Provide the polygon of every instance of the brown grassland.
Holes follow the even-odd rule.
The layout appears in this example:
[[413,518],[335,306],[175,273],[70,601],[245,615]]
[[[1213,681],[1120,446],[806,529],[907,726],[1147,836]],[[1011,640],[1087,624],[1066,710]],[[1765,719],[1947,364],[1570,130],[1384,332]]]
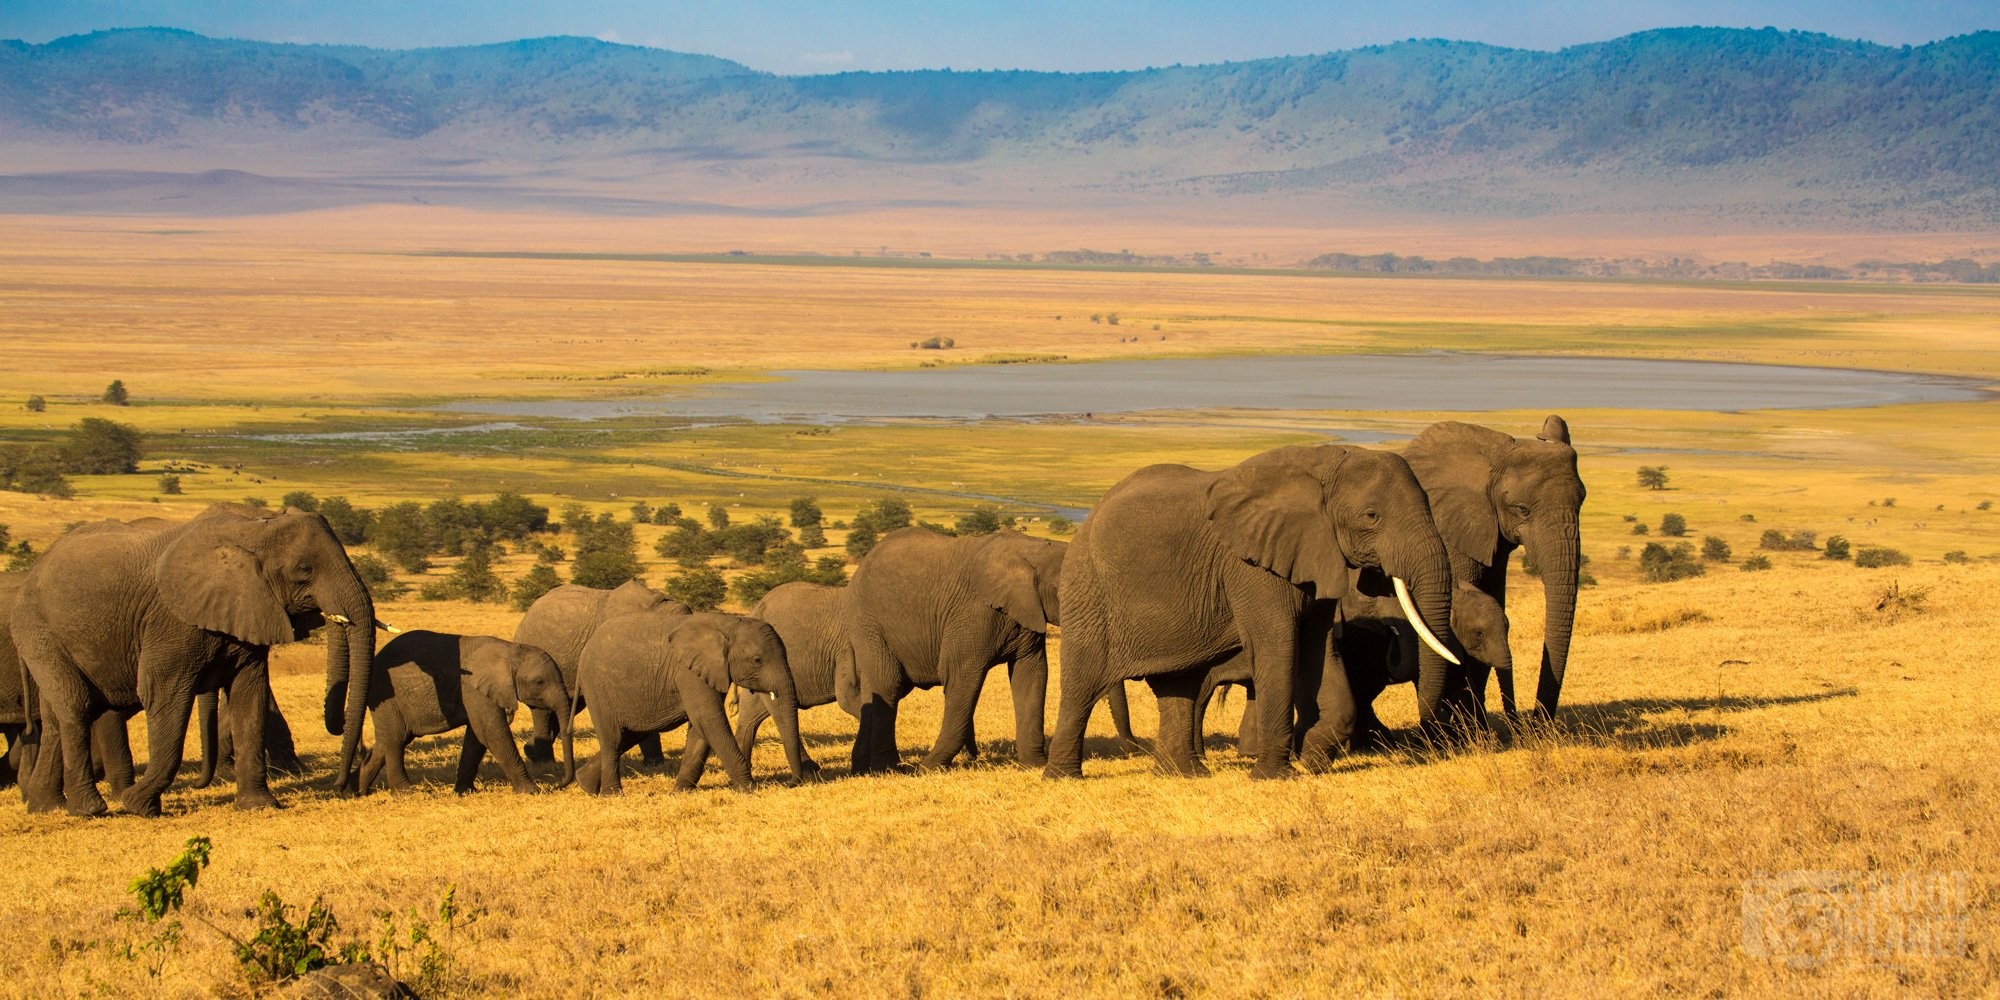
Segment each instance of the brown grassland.
[[[769,732],[757,755],[758,792],[671,792],[671,776],[641,770],[620,800],[511,795],[489,763],[481,792],[451,796],[456,738],[419,741],[411,762],[428,791],[344,802],[320,790],[338,741],[318,730],[321,650],[309,644],[275,650],[275,686],[316,774],[274,783],[289,809],[242,815],[222,789],[170,791],[164,819],[28,817],[9,794],[0,828],[14,875],[0,891],[0,996],[249,994],[220,929],[242,935],[264,889],[299,907],[320,896],[349,936],[374,938],[378,912],[431,908],[450,886],[479,917],[447,938],[436,988],[452,995],[624,995],[661,989],[760,996],[1855,995],[1989,996],[1999,991],[2000,687],[1985,647],[2000,644],[2000,509],[2000,443],[1989,402],[1824,411],[1568,411],[1588,489],[1583,542],[1600,585],[1584,592],[1560,725],[1445,754],[1415,747],[1343,760],[1330,774],[1253,787],[1233,742],[1237,701],[1209,717],[1212,779],[1167,779],[1141,757],[1116,757],[1100,711],[1083,782],[1051,783],[1012,764],[1006,679],[992,676],[978,716],[982,762],[939,775],[846,779],[852,722],[831,706],[802,715],[808,747],[834,780],[788,789]],[[7,220],[0,248],[0,441],[43,440],[83,416],[109,416],[149,432],[140,475],[78,478],[71,501],[0,492],[0,522],[40,550],[76,520],[195,512],[208,502],[305,490],[370,505],[517,489],[554,508],[573,500],[622,516],[633,498],[758,515],[813,494],[834,520],[889,494],[946,523],[986,492],[1033,517],[1047,504],[1084,506],[1134,467],[1161,460],[1215,468],[1330,425],[1407,432],[1456,416],[1531,435],[1543,413],[1149,414],[1093,423],[695,428],[633,420],[383,444],[268,440],[260,435],[476,423],[415,408],[450,398],[628,394],[781,368],[914,366],[911,339],[955,336],[954,361],[1014,352],[1095,356],[1439,349],[1766,361],[2000,377],[2000,297],[1973,288],[1733,286],[1058,271],[936,270],[406,256],[417,249],[716,249],[726,230],[462,217],[335,213],[311,220],[161,220]],[[1874,935],[1814,964],[1761,955],[1758,916],[1839,900],[1770,891],[1766,875],[1799,870],[1946,877],[1945,899],[1844,897]],[[117,917],[129,881],[200,833],[215,841],[214,864],[188,896],[186,937],[157,970],[118,953],[147,932]],[[1696,580],[1644,583],[1635,558],[1669,511],[1735,550]],[[1807,553],[1773,552],[1768,572],[1739,572],[1765,529],[1814,531],[1907,552],[1912,565],[1868,570]],[[379,608],[397,626],[510,635],[520,615],[502,605],[404,598]],[[855,223],[784,245],[776,222],[750,220],[740,246],[829,252],[890,240]],[[972,254],[1050,249],[1060,227],[980,232],[970,219],[937,243]],[[934,738],[942,698],[922,691],[907,703],[899,736],[908,761]],[[1516,573],[1515,656],[1533,663],[1542,602],[1533,581]],[[1943,955],[1880,945],[1918,925],[1945,932]],[[166,461],[206,463],[177,498],[156,495]],[[1377,705],[1392,727],[1414,721],[1408,689],[1391,689]],[[114,376],[133,388],[135,407],[90,403]],[[638,530],[649,583],[674,569]],[[1153,699],[1134,686],[1135,728],[1150,735]],[[1666,465],[1670,489],[1640,489],[1639,466]],[[1305,249],[1244,231],[1233,245]],[[514,551],[497,568],[510,581],[532,562]],[[1166,341],[1117,344],[1157,323]],[[1090,312],[1119,312],[1119,330],[1089,323]]]

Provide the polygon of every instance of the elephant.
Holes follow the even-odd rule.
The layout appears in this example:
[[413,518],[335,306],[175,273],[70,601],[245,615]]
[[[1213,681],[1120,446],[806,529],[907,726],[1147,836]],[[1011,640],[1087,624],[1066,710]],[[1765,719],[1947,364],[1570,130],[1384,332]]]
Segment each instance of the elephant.
[[[404,765],[405,750],[414,737],[435,735],[463,728],[465,732],[454,789],[461,795],[474,789],[479,768],[489,750],[517,793],[540,792],[517,751],[511,729],[512,717],[520,703],[545,709],[558,717],[564,752],[564,785],[575,779],[571,696],[552,657],[541,649],[490,636],[449,634],[415,629],[396,636],[377,652],[374,678],[366,700],[375,721],[375,745],[362,767],[358,790],[366,795],[376,777],[384,775],[391,791],[403,791],[411,786]],[[327,694],[329,705],[343,701],[346,693],[339,687]]]
[[[846,588],[799,581],[783,584],[766,593],[749,615],[772,626],[783,644],[799,710],[837,702],[850,716],[860,719],[860,689],[847,636]],[[738,687],[735,742],[746,761],[750,760],[759,727],[772,716],[772,696]],[[699,731],[691,730],[685,755],[707,747]],[[809,774],[820,770],[818,763],[802,752],[802,765]]]
[[[637,580],[631,580],[610,591],[573,584],[557,586],[535,601],[517,627],[512,641],[538,647],[549,653],[559,665],[566,688],[574,692],[581,652],[597,628],[607,619],[629,613],[645,611],[664,605],[684,615],[689,609]],[[556,714],[531,704],[532,736],[523,749],[528,760],[540,763],[552,762]],[[638,743],[644,762],[658,766],[664,759],[657,734],[647,733]]]
[[[1508,556],[1522,544],[1531,549],[1539,566],[1547,609],[1535,710],[1536,718],[1551,720],[1558,707],[1572,635],[1581,564],[1579,513],[1586,496],[1566,420],[1551,414],[1534,440],[1520,439],[1486,427],[1454,421],[1440,422],[1427,428],[1400,450],[1428,496],[1435,523],[1453,564],[1454,579],[1473,581],[1505,611]],[[1484,718],[1484,696],[1489,667],[1498,677],[1503,708],[1511,723],[1516,717],[1512,669],[1477,661],[1467,664],[1469,707],[1475,718]]]
[[[205,788],[212,784],[221,763],[233,763],[233,726],[226,697],[219,690],[202,693],[196,700],[197,729],[203,757],[201,773],[192,787]],[[303,761],[298,757],[292,731],[273,694],[269,698],[265,723],[267,762],[271,770],[301,776],[307,772]]]
[[1185,774],[1205,773],[1194,757],[1193,701],[1206,670],[1242,656],[1259,695],[1255,779],[1292,777],[1294,689],[1317,692],[1301,713],[1303,754],[1310,763],[1351,740],[1355,717],[1351,691],[1340,671],[1323,671],[1334,618],[1331,605],[1348,591],[1354,568],[1378,569],[1393,579],[1399,600],[1424,643],[1419,659],[1419,702],[1424,721],[1435,727],[1454,655],[1449,651],[1451,582],[1448,561],[1425,495],[1408,464],[1398,455],[1339,445],[1296,445],[1257,454],[1228,469],[1211,473],[1176,464],[1142,467],[1110,490],[1079,529],[1062,571],[1060,600],[1065,622],[1060,708],[1045,777],[1080,777],[1084,730],[1093,704],[1126,679],[1146,678],[1160,702],[1161,727],[1155,750],[1162,759],[1188,763]]
[[146,774],[120,796],[127,812],[158,816],[161,797],[179,770],[193,701],[201,692],[226,687],[239,711],[232,713],[237,747],[250,752],[238,763],[235,804],[244,809],[276,807],[265,773],[269,645],[297,640],[328,623],[328,676],[349,682],[341,760],[332,785],[343,794],[355,793],[355,760],[374,652],[375,619],[372,598],[323,516],[292,509],[276,512],[234,504],[216,504],[186,524],[106,522],[81,527],[56,540],[28,572],[10,630],[39,700],[42,752],[23,785],[30,811],[49,811],[59,802],[74,815],[98,815],[108,810],[92,775],[88,749],[91,726],[108,712],[145,710],[149,721],[149,764]]
[[577,783],[588,793],[614,796],[623,790],[618,758],[636,742],[638,734],[669,731],[685,723],[703,739],[702,753],[691,744],[682,754],[676,789],[696,787],[710,749],[720,758],[732,788],[745,791],[752,787],[751,771],[730,733],[723,700],[731,684],[772,695],[781,742],[795,781],[808,778],[799,736],[797,698],[782,640],[769,624],[750,617],[719,613],[684,614],[665,604],[650,610],[608,619],[586,644],[579,665],[573,706],[588,701],[596,724],[599,752],[576,772]]
[[891,531],[861,560],[848,587],[849,633],[860,689],[860,725],[852,756],[852,774],[888,770],[899,765],[895,729],[898,701],[912,688],[944,687],[945,705],[938,739],[919,767],[939,769],[972,744],[973,715],[988,669],[1001,662],[1008,665],[1015,709],[1016,759],[1025,766],[1040,766],[1046,759],[1044,712],[1047,684],[1046,632],[1060,623],[1058,592],[1067,545],[1006,531],[980,536],[951,537],[921,526]]
[[[1417,681],[1417,637],[1392,600],[1378,600],[1372,614],[1341,620],[1334,636],[1335,651],[1354,700],[1356,719],[1352,744],[1357,750],[1382,744],[1388,732],[1374,712],[1372,702],[1388,685]],[[1450,623],[1460,659],[1488,663],[1499,669],[1511,669],[1508,623],[1500,604],[1468,581],[1454,585]],[[1239,657],[1207,672],[1195,700],[1196,753],[1200,753],[1205,714],[1217,689],[1234,683],[1250,691],[1238,732],[1238,753],[1254,757],[1256,746],[1256,715],[1254,690],[1249,688],[1249,666]],[[1369,598],[1351,593],[1339,603],[1343,615],[1366,608]],[[1355,575],[1364,578],[1376,575],[1371,571]]]

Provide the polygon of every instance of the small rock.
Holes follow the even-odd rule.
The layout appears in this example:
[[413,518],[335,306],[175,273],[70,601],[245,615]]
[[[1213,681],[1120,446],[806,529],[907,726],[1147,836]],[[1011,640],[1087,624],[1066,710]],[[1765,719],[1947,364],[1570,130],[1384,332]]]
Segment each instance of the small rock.
[[408,987],[394,979],[382,965],[371,963],[354,963],[327,966],[307,974],[282,991],[280,995],[288,1000],[414,1000],[415,995]]

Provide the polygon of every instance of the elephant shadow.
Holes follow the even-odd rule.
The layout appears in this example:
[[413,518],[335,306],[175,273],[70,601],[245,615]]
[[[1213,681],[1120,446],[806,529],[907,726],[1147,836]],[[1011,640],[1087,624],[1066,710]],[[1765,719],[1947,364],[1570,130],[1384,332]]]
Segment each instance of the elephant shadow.
[[[1765,697],[1725,695],[1715,697],[1623,699],[1564,707],[1557,726],[1562,737],[1634,750],[1680,747],[1720,739],[1734,730],[1720,718],[1759,709],[1818,703],[1860,696],[1857,688],[1850,686],[1815,692]],[[1647,718],[1664,713],[1682,713],[1684,720],[1664,722]]]

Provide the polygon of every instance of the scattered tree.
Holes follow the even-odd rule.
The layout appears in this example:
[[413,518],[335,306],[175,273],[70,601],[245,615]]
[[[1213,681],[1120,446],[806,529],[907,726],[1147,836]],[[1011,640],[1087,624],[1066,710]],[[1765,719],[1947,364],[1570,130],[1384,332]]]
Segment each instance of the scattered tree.
[[1669,480],[1665,466],[1657,467],[1645,466],[1639,468],[1637,472],[1638,485],[1643,488],[1656,491],[1666,489]]
[[984,535],[996,533],[1003,528],[1011,528],[1016,521],[1011,515],[1003,516],[997,508],[983,506],[975,508],[957,519],[954,525],[954,533],[960,535]]
[[422,506],[414,501],[403,501],[384,508],[376,513],[368,538],[378,552],[408,572],[417,573],[430,568],[426,558],[431,549]]
[[823,522],[823,512],[818,505],[815,497],[796,497],[789,504],[790,525],[795,528],[803,528],[811,526],[820,526]]
[[1808,530],[1794,530],[1789,536],[1776,529],[1766,529],[1760,537],[1760,548],[1775,551],[1814,551],[1818,549],[1816,532]]
[[1631,534],[1643,536],[1648,534],[1650,529],[1647,524],[1641,522],[1637,522],[1632,525]]
[[526,611],[539,598],[562,583],[561,579],[552,566],[544,562],[537,562],[528,572],[516,581],[510,592],[512,605],[515,610]]
[[1715,535],[1709,535],[1704,538],[1701,553],[1703,559],[1712,562],[1726,563],[1731,560],[1732,552],[1731,547],[1725,539]]
[[1075,529],[1075,523],[1065,516],[1058,514],[1049,517],[1046,522],[1047,528],[1051,535],[1066,536],[1073,533]]
[[25,402],[26,411],[37,413],[45,412],[46,407],[46,403],[43,397],[39,395],[30,395]]
[[1846,561],[1850,556],[1850,544],[1843,536],[1833,535],[1828,538],[1825,544],[1823,559]]
[[565,505],[561,513],[561,520],[563,527],[573,532],[581,533],[589,530],[594,522],[591,512],[584,503],[573,501]]
[[136,473],[143,453],[140,432],[134,427],[98,417],[88,417],[72,426],[71,436],[64,446],[64,473],[90,475]]
[[552,526],[549,508],[535,503],[513,491],[503,491],[490,500],[478,506],[479,521],[493,538],[517,541],[527,540],[531,534],[550,531]]
[[1670,548],[1656,541],[1647,544],[1640,554],[1639,563],[1643,577],[1650,582],[1666,582],[1704,575],[1705,567],[1695,559],[1693,546],[1688,543],[1679,543]]
[[1662,518],[1660,525],[1660,531],[1662,535],[1674,537],[1684,537],[1687,532],[1686,519],[1679,513],[1666,513]]
[[102,394],[101,401],[112,405],[121,406],[129,406],[129,394],[122,380],[114,379],[106,388]]
[[711,504],[707,512],[707,519],[712,530],[720,531],[730,526],[730,517],[727,509],[721,503]]
[[312,493],[302,490],[296,490],[285,494],[279,501],[281,508],[294,508],[307,512],[315,512],[319,510],[319,501]]
[[177,475],[169,473],[162,473],[157,482],[159,493],[166,495],[181,495],[183,491],[181,478]]
[[845,545],[850,558],[857,561],[866,556],[879,540],[879,536],[872,526],[857,519],[856,523],[849,529]]
[[655,508],[653,512],[653,523],[659,525],[667,525],[675,523],[682,515],[682,511],[677,503],[666,503]]
[[664,590],[669,597],[686,605],[694,612],[715,611],[727,595],[727,586],[721,572],[706,566],[696,566],[687,568],[666,580]]
[[576,554],[572,563],[571,574],[573,582],[585,586],[602,589],[612,589],[640,576],[635,533],[631,523],[618,522],[610,513],[601,515],[588,530],[579,533]]
[[332,496],[319,501],[318,511],[328,522],[335,534],[345,545],[361,544],[368,536],[373,517],[368,511],[354,507],[344,496]]
[[651,523],[652,515],[652,507],[643,499],[638,499],[633,502],[630,508],[631,520],[636,524]]
[[1875,568],[1911,565],[1911,558],[1901,551],[1886,547],[1868,546],[1857,550],[1854,555],[1854,564],[1860,568]]

